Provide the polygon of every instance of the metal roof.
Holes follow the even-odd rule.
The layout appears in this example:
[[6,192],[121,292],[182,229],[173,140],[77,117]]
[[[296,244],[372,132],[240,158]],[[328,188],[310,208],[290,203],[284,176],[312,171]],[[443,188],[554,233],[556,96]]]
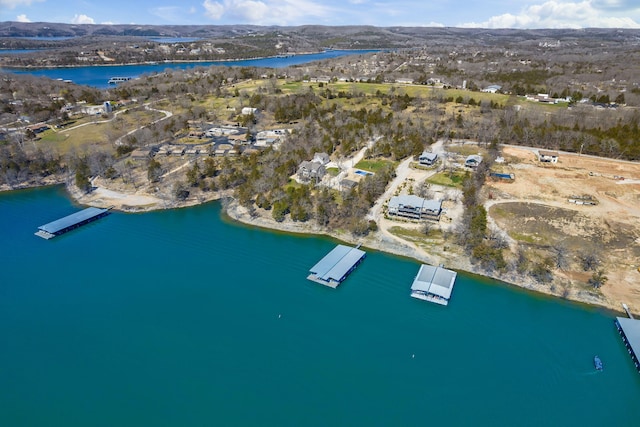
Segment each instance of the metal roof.
[[90,207],[85,209],[38,227],[38,229],[54,234],[69,227],[93,218],[109,210],[92,207]]
[[352,268],[361,259],[367,254],[363,251],[357,248],[353,248],[343,245],[338,245],[310,269],[310,273],[314,274],[320,279],[327,281],[333,280],[337,281],[341,281],[344,277]]
[[442,204],[441,201],[435,200],[428,200],[415,195],[401,195],[397,196],[392,196],[388,204],[388,208],[398,208],[402,206],[409,208],[410,207],[424,209],[432,211],[440,212]]
[[437,155],[439,154],[435,153],[424,151],[419,157],[419,159],[423,159],[423,158],[427,159],[434,160],[439,156]]
[[617,320],[623,331],[629,345],[637,358],[640,358],[640,320],[621,317],[617,317]]
[[416,290],[425,292],[440,296],[446,299],[450,298],[457,274],[456,272],[446,269],[423,264],[420,269],[411,287],[411,290]]

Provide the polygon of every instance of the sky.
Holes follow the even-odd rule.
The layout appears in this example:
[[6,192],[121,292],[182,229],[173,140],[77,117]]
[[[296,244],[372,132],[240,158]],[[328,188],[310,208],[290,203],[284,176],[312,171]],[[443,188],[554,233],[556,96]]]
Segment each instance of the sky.
[[500,0],[438,0],[434,1],[416,0],[153,0],[0,0],[0,21],[49,22],[88,24],[180,25],[187,24],[223,25],[240,24],[293,26],[312,24],[321,25],[371,25],[381,27],[393,26],[511,28],[531,29],[540,28],[640,28],[640,0]]

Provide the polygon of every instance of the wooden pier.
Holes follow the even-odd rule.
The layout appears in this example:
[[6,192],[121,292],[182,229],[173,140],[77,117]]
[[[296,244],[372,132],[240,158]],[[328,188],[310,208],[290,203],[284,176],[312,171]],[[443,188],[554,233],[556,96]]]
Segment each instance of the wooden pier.
[[108,215],[112,207],[104,209],[91,207],[85,209],[59,219],[38,227],[38,231],[34,233],[37,236],[48,240]]

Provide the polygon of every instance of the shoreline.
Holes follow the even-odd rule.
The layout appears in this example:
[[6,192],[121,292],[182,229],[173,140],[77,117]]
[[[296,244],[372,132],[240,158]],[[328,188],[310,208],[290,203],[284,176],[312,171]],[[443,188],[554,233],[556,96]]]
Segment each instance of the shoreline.
[[[262,216],[251,216],[246,208],[239,205],[237,201],[233,200],[223,210],[224,214],[231,219],[246,225],[293,234],[325,236],[353,245],[360,244],[367,248],[393,255],[408,258],[424,264],[438,265],[442,259],[435,259],[429,254],[413,246],[407,242],[389,237],[379,230],[363,238],[355,238],[348,233],[332,232],[315,225],[303,223],[297,223],[288,219],[280,223],[270,218]],[[557,286],[555,290],[553,284],[541,284],[526,276],[511,274],[504,276],[488,274],[484,271],[477,271],[467,256],[457,256],[444,266],[472,275],[496,281],[509,286],[514,286],[526,291],[541,295],[608,311],[616,315],[626,316],[625,312],[619,307],[604,299],[584,291],[580,291],[565,297],[562,293],[563,287]]]
[[[333,51],[346,51],[357,52],[359,51],[368,52],[376,49],[328,49],[315,52],[303,52],[287,54],[281,54],[266,56],[239,58],[217,59],[199,59],[191,60],[183,59],[152,61],[117,63],[101,63],[88,65],[84,64],[53,65],[39,66],[34,66],[30,65],[24,66],[18,66],[10,64],[4,64],[0,65],[0,71],[3,69],[19,71],[31,71],[76,68],[111,67],[138,66],[150,65],[177,64],[221,63],[224,62],[232,62],[251,61],[302,56],[307,55],[315,55]],[[263,67],[266,68],[273,68],[271,67]],[[253,66],[259,68],[259,66]]]
[[456,255],[446,260],[442,257],[436,257],[410,243],[388,233],[381,227],[376,231],[362,238],[355,238],[349,232],[331,231],[310,222],[300,223],[287,219],[282,222],[277,222],[263,212],[252,216],[248,209],[240,205],[232,196],[232,192],[211,192],[208,197],[190,198],[183,202],[171,202],[146,193],[129,194],[98,187],[90,193],[84,194],[74,185],[59,181],[46,184],[40,183],[33,183],[15,188],[0,188],[4,192],[32,189],[53,185],[63,185],[69,198],[79,204],[104,208],[112,206],[114,210],[126,213],[144,213],[158,210],[187,208],[214,201],[232,200],[222,206],[222,214],[233,221],[246,225],[274,231],[300,235],[311,235],[328,237],[352,245],[362,244],[366,248],[432,265],[444,264],[448,268],[502,283],[508,286],[515,286],[523,290],[548,297],[555,298],[611,312],[612,314],[626,316],[625,312],[619,307],[603,297],[584,291],[575,292],[568,295],[563,295],[563,284],[560,279],[548,284],[540,284],[528,276],[511,273],[506,275],[498,275],[476,269],[466,255]]

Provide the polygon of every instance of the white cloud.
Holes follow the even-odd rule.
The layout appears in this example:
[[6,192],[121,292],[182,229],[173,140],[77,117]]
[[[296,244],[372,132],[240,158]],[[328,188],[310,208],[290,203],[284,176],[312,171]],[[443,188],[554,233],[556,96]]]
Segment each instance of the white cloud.
[[[574,2],[565,2],[553,0],[544,3],[525,7],[518,15],[508,13],[491,17],[486,21],[478,23],[474,22],[461,24],[462,27],[501,28],[607,28],[640,28],[640,24],[623,13],[620,17],[610,14],[604,15],[602,11],[594,7],[592,3],[598,3],[593,0],[586,0],[578,3]],[[599,3],[623,3],[622,1],[610,0],[600,0]]]
[[95,23],[94,19],[84,14],[79,14],[81,15],[75,14],[71,21],[72,24],[95,24]]
[[220,1],[206,0],[202,4],[205,9],[205,15],[214,20],[228,19],[238,23],[249,23],[259,25],[299,25],[311,21],[315,22],[319,19],[326,19],[330,16],[331,8],[310,0],[224,0]]
[[45,0],[0,0],[0,8],[14,9],[19,6],[30,6],[32,3],[44,1]]
[[203,6],[205,9],[205,15],[213,20],[217,20],[221,19],[225,11],[225,7],[221,3],[210,0],[205,0]]
[[27,14],[21,14],[17,16],[16,19],[17,22],[33,22],[25,15]]

